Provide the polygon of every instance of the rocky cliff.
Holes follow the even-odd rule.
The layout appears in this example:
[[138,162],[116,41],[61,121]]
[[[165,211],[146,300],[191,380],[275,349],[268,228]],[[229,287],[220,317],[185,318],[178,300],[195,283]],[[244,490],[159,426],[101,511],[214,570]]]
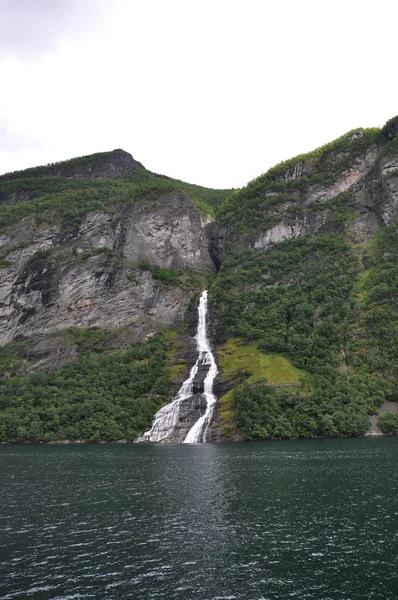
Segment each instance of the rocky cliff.
[[376,130],[359,130],[348,134],[307,157],[298,157],[275,167],[237,193],[220,219],[223,236],[235,235],[234,244],[243,238],[243,244],[258,249],[265,249],[271,244],[332,229],[337,208],[348,207],[356,216],[346,224],[357,232],[358,238],[372,236],[379,225],[388,225],[398,217],[397,182],[397,154],[394,143],[386,144],[386,136],[392,135],[391,130],[383,136]]
[[[6,266],[1,270],[0,289],[0,341],[2,345],[16,338],[52,333],[60,328],[89,326],[114,329],[135,321],[138,339],[142,339],[150,319],[164,325],[175,324],[183,318],[190,296],[183,284],[189,280],[189,270],[205,275],[211,273],[214,268],[207,246],[206,228],[201,225],[200,217],[188,196],[181,192],[160,197],[152,202],[126,207],[122,214],[114,216],[104,213],[90,213],[72,221],[65,221],[52,226],[14,225],[2,231],[2,250]],[[181,286],[166,286],[152,276],[150,266],[177,269],[181,274]]]
[[[215,267],[209,252],[209,238],[205,224],[189,195],[183,191],[164,193],[160,190],[148,199],[127,197],[123,205],[111,210],[87,212],[83,210],[76,216],[53,215],[50,211],[39,219],[33,214],[14,222],[3,224],[0,237],[1,267],[0,274],[0,342],[2,346],[16,340],[29,341],[29,360],[24,367],[47,369],[63,364],[76,356],[74,348],[66,348],[56,334],[68,328],[99,328],[112,331],[129,327],[129,342],[142,341],[163,327],[176,327],[182,323],[191,298],[197,291],[198,281],[214,273]],[[111,178],[124,177],[142,166],[124,151],[115,151],[102,157],[86,158],[80,165],[75,161],[23,173],[23,187],[33,209],[40,200],[35,198],[35,178],[40,178],[45,185],[56,177],[69,177],[82,180],[101,177]],[[15,189],[7,195],[7,185],[11,181],[18,186],[19,179],[8,175],[3,178],[3,206],[16,204]]]

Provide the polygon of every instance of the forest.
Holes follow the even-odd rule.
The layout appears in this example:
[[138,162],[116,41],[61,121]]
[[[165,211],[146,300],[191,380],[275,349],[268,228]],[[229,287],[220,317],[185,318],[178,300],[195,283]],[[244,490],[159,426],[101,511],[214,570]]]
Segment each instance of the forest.
[[78,358],[72,363],[49,373],[34,372],[25,377],[13,377],[9,379],[0,379],[0,441],[27,442],[70,440],[82,440],[92,442],[122,440],[133,441],[148,424],[152,416],[167,399],[171,389],[171,370],[167,367],[172,335],[160,334],[145,343],[134,345],[126,352],[110,353],[106,351],[106,331],[68,331],[69,336],[78,337],[80,350]]

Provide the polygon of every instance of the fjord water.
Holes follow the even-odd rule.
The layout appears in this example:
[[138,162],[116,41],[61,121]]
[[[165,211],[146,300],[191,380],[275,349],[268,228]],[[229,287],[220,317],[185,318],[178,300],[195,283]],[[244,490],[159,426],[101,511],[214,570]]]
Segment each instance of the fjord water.
[[239,444],[51,446],[0,446],[0,486],[1,504],[0,599],[42,600],[102,599],[255,600],[273,599],[353,600],[397,598],[398,512],[398,438],[346,439]]

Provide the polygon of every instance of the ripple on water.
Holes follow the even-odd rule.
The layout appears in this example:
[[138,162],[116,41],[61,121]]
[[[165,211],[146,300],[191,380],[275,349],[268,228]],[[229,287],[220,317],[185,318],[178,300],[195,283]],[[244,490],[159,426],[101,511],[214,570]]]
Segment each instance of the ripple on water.
[[377,440],[333,440],[260,444],[182,446],[14,447],[0,447],[0,481],[2,549],[0,553],[0,599],[60,600],[87,598],[118,600],[284,600],[291,598],[314,600],[396,600],[398,540],[397,470],[398,440],[385,438]]

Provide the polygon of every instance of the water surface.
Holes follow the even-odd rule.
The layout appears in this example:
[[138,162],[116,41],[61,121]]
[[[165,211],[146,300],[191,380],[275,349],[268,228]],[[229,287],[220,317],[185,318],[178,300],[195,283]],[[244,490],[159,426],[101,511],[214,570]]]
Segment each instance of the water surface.
[[212,445],[0,446],[0,599],[60,600],[86,598],[104,599],[253,600],[299,599],[330,600],[394,599],[398,598],[398,438],[378,438]]

